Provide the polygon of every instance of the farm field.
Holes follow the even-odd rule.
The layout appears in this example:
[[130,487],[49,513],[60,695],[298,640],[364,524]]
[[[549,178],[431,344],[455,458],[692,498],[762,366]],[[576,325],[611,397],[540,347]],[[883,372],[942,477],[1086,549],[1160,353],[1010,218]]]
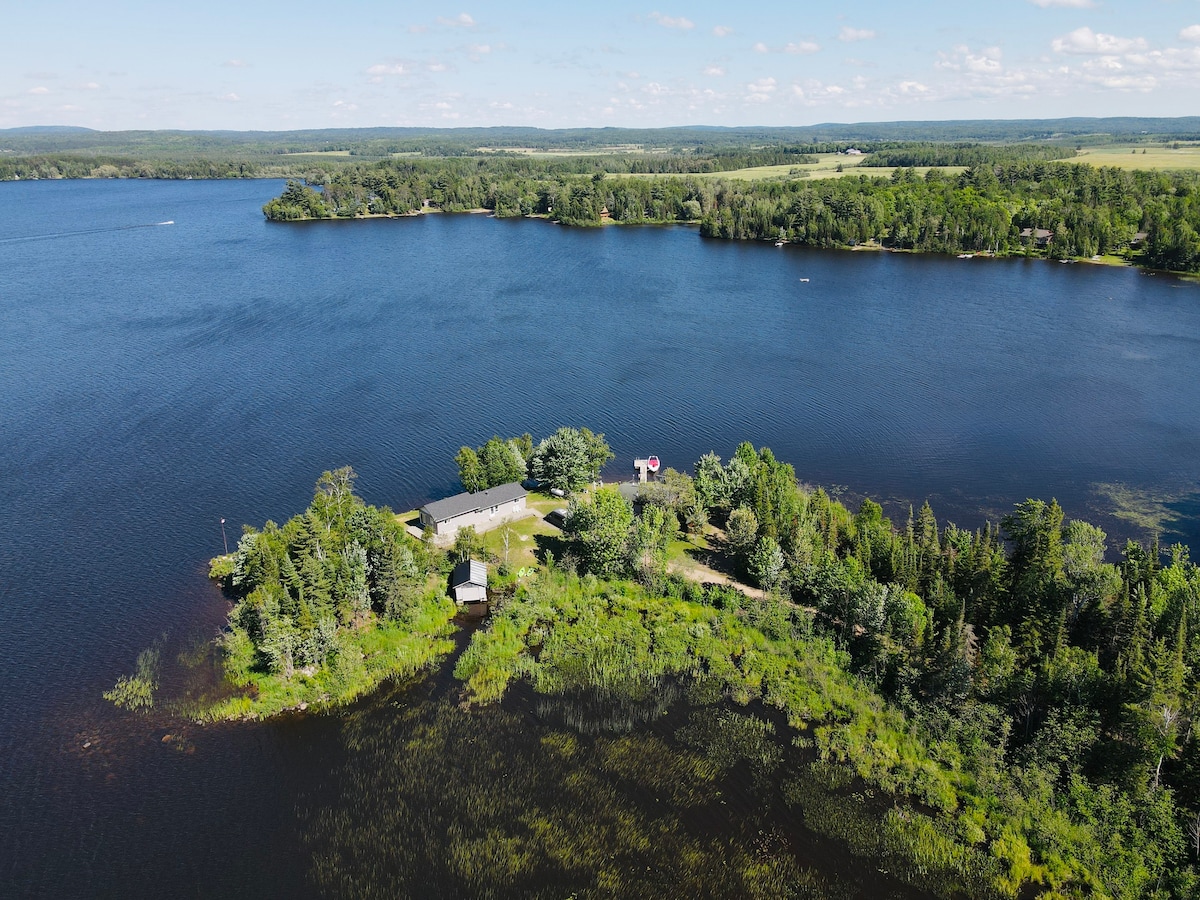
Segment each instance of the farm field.
[[1130,169],[1153,170],[1200,170],[1200,143],[1181,143],[1178,150],[1167,147],[1139,147],[1135,145],[1116,145],[1082,149],[1076,157],[1066,161],[1098,166],[1110,166]]
[[[811,179],[839,178],[848,175],[889,176],[892,170],[888,168],[867,167],[862,165],[869,155],[857,157],[832,153],[818,155],[817,163],[760,166],[726,171],[688,175],[681,173],[664,173],[644,175],[638,177],[659,178],[692,177],[712,179],[730,179],[750,181],[791,177],[805,177]],[[959,166],[940,167],[915,167],[914,171],[921,177],[932,168],[940,168],[945,174],[959,174],[966,168]],[[837,171],[840,164],[843,171]]]

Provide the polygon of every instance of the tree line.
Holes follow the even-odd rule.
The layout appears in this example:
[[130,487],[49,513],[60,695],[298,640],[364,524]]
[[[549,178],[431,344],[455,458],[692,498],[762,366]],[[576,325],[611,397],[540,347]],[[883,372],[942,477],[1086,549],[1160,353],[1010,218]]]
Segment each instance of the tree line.
[[[785,240],[805,246],[842,247],[872,243],[889,249],[945,253],[1044,254],[1060,260],[1121,252],[1152,268],[1200,272],[1200,173],[1135,171],[1038,160],[1018,160],[974,165],[958,176],[931,169],[921,177],[911,168],[895,168],[888,177],[861,175],[815,181],[796,178],[750,181],[684,175],[654,178],[579,173],[580,162],[506,159],[417,160],[337,169],[315,187],[293,182],[263,209],[273,220],[408,214],[429,206],[450,212],[486,208],[499,217],[543,216],[566,225],[593,226],[609,220],[626,224],[698,221],[704,237],[741,240]],[[1049,231],[1049,239],[1039,243],[1032,232]]]
[[586,428],[560,427],[535,446],[529,433],[505,440],[496,435],[479,448],[463,446],[455,458],[461,483],[466,491],[472,493],[504,484],[532,479],[537,481],[546,489],[556,489],[565,493],[577,491],[599,479],[602,468],[614,456],[603,434],[597,434]]

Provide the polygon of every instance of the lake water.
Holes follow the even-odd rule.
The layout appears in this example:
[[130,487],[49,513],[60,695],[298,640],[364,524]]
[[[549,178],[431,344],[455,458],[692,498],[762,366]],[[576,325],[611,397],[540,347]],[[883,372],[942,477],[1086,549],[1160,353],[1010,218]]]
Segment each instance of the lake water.
[[[1027,497],[1058,497],[1068,514],[1099,522],[1116,542],[1148,533],[1116,511],[1162,518],[1165,539],[1200,544],[1200,287],[1165,276],[1083,265],[835,252],[705,241],[688,228],[569,230],[541,222],[449,216],[285,226],[265,223],[258,208],[282,187],[278,182],[0,183],[0,660],[0,896],[304,896],[334,888],[356,841],[382,840],[365,797],[413,788],[370,773],[392,753],[363,734],[438,735],[452,686],[425,696],[394,689],[343,715],[201,729],[116,712],[99,695],[164,631],[173,650],[219,630],[226,606],[204,577],[207,559],[222,550],[221,517],[233,541],[242,522],[280,521],[305,507],[320,471],[352,464],[367,502],[403,509],[454,491],[456,448],[528,430],[538,437],[566,423],[604,431],[617,456],[606,475],[625,478],[635,455],[652,453],[683,470],[709,449],[727,458],[741,439],[772,447],[806,481],[880,499],[895,517],[928,497],[941,519],[976,528]],[[480,725],[502,750],[513,734],[555,727],[517,699]],[[815,856],[801,825],[782,816],[765,828],[801,859]],[[450,897],[462,884],[439,876],[423,888]],[[416,857],[391,861],[378,878],[399,878]],[[865,895],[895,887],[854,883],[850,863],[843,876]],[[529,762],[533,749],[513,744],[511,757]],[[706,841],[733,839],[713,823]],[[449,748],[463,727],[446,719]]]

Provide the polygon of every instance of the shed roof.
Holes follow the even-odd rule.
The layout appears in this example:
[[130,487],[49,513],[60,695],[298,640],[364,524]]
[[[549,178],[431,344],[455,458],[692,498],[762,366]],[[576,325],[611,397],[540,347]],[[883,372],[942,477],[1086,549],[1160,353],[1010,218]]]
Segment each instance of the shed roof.
[[451,581],[451,589],[467,584],[473,584],[487,587],[487,564],[473,559],[469,559],[459,563],[453,570]]
[[444,521],[468,513],[477,512],[483,509],[514,501],[527,496],[527,491],[518,483],[513,482],[474,493],[461,493],[441,500],[429,502],[422,509],[435,521]]

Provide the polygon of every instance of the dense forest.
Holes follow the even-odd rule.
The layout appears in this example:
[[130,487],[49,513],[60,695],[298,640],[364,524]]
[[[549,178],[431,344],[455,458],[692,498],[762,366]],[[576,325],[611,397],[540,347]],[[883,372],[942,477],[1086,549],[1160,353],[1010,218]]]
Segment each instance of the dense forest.
[[234,604],[219,648],[225,679],[242,690],[236,695],[190,707],[192,716],[216,719],[242,715],[263,716],[300,705],[346,702],[376,686],[382,679],[417,671],[447,651],[452,602],[427,588],[427,569],[434,564],[425,545],[408,535],[390,510],[367,505],[353,492],[354,471],[346,467],[321,475],[310,507],[281,526],[269,521],[260,529],[246,527],[233,553],[214,559],[210,575],[224,586]]
[[[1137,251],[1139,261],[1156,269],[1200,271],[1200,174],[1192,172],[1144,172],[1011,157],[997,147],[987,151],[995,161],[976,164],[956,176],[931,169],[921,177],[910,167],[894,169],[888,176],[847,175],[841,178],[809,181],[799,177],[755,181],[680,176],[651,178],[613,176],[587,167],[606,163],[603,157],[548,160],[521,158],[410,160],[342,168],[319,181],[319,191],[294,181],[263,209],[272,220],[407,214],[428,206],[447,211],[487,208],[499,217],[541,215],[567,225],[699,221],[703,236],[728,239],[785,240],[807,246],[840,247],[874,243],[890,249],[932,252],[1043,253],[1058,260]],[[977,147],[944,151],[973,155],[983,153]],[[1034,231],[1050,231],[1050,239],[1039,243]]]

